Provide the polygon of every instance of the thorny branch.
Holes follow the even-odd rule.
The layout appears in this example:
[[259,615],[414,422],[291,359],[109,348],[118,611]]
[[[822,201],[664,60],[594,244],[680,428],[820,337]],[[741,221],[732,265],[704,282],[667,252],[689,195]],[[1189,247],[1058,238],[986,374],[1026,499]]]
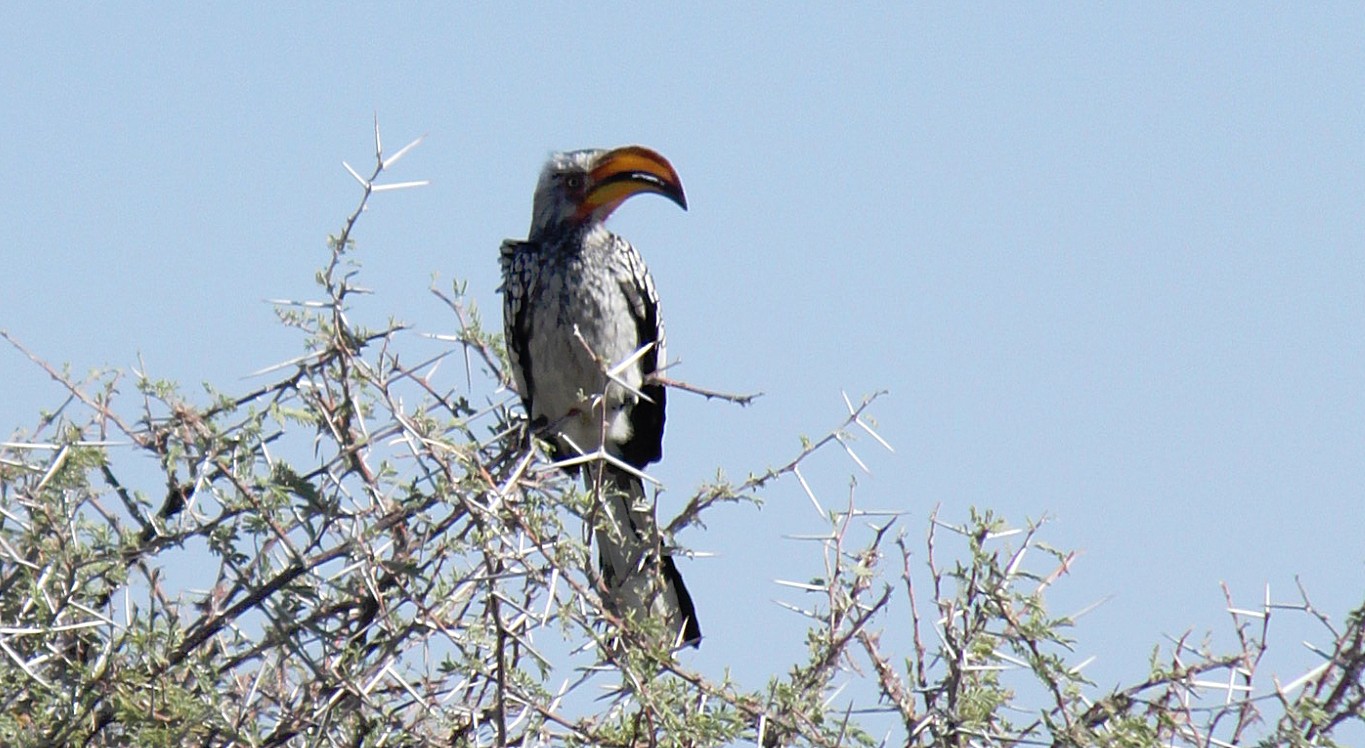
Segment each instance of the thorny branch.
[[[1044,595],[1076,558],[1037,541],[1042,522],[1013,530],[988,512],[952,524],[934,515],[919,564],[895,514],[860,509],[850,493],[844,508],[828,512],[801,470],[816,451],[836,444],[864,471],[853,440],[866,436],[889,450],[868,415],[880,392],[856,404],[828,435],[804,442],[792,459],[737,483],[706,486],[663,529],[667,538],[696,523],[717,503],[756,497],[790,475],[827,525],[817,537],[824,561],[815,579],[780,582],[808,598],[784,605],[808,620],[807,654],[758,690],[689,667],[652,637],[606,611],[594,584],[590,549],[575,528],[595,521],[592,498],[528,450],[524,422],[498,393],[475,394],[473,366],[507,386],[501,343],[462,295],[435,293],[453,311],[460,333],[435,339],[458,345],[465,361],[464,390],[442,386],[436,370],[453,349],[405,363],[406,326],[363,327],[352,320],[360,296],[351,233],[374,193],[421,184],[377,182],[419,140],[386,157],[375,126],[375,166],[367,177],[346,165],[363,189],[318,275],[320,300],[277,302],[280,318],[305,336],[306,353],[259,372],[277,379],[239,395],[216,394],[197,406],[171,385],[135,371],[141,417],[125,417],[115,401],[129,378],[117,373],[80,378],[49,364],[2,330],[0,335],[63,387],[65,399],[30,431],[0,444],[0,745],[437,745],[764,746],[1095,744],[1098,737],[1188,746],[1245,742],[1269,705],[1279,707],[1271,738],[1286,744],[1323,742],[1363,712],[1365,605],[1335,625],[1308,600],[1238,609],[1226,592],[1237,648],[1223,655],[1181,639],[1138,683],[1098,694],[1072,662],[1071,618],[1047,616]],[[1293,681],[1268,687],[1256,668],[1268,647],[1272,612],[1309,616],[1332,641],[1319,664]],[[746,405],[755,395],[730,395],[659,377],[666,386]]]

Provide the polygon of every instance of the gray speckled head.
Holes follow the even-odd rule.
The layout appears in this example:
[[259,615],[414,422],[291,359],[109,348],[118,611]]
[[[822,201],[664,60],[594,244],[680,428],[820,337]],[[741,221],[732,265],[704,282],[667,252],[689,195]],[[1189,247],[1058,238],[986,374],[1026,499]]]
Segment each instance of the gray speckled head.
[[629,197],[646,191],[664,195],[685,209],[686,201],[680,179],[670,163],[655,151],[639,146],[626,146],[614,149],[588,149],[557,153],[550,158],[541,173],[533,200],[533,214],[529,237],[536,240],[602,222]]
[[530,238],[535,239],[544,234],[552,227],[559,227],[572,223],[585,194],[589,171],[607,149],[584,149],[553,154],[542,169],[534,194],[532,223],[529,234]]

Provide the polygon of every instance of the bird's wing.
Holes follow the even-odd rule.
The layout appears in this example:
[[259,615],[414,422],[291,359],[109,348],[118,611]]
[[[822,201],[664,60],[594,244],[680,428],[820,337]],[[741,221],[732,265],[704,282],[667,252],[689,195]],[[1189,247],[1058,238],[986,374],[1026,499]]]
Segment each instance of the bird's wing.
[[666,388],[651,379],[662,363],[666,363],[665,337],[658,296],[652,279],[642,259],[631,245],[618,237],[626,271],[619,281],[620,287],[627,300],[638,334],[638,346],[655,344],[640,360],[642,380],[641,391],[649,400],[639,400],[630,410],[631,435],[627,442],[620,445],[621,455],[626,462],[636,467],[641,467],[661,459],[665,420]]
[[526,248],[529,243],[510,239],[503,242],[500,249],[500,264],[503,281],[500,291],[503,295],[504,325],[504,338],[515,384],[521,397],[526,413],[530,418],[533,388],[529,344],[531,338],[529,306],[528,301],[535,279],[533,271],[534,265]]

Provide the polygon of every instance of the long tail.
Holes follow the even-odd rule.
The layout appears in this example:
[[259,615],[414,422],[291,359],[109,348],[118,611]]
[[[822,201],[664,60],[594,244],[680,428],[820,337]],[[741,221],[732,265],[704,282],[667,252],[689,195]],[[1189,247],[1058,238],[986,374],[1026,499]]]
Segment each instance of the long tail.
[[610,597],[608,601],[619,615],[662,619],[673,634],[675,645],[698,646],[702,636],[692,599],[672,558],[662,549],[651,504],[638,477],[608,466],[605,471],[601,505],[606,515],[596,531],[601,573]]

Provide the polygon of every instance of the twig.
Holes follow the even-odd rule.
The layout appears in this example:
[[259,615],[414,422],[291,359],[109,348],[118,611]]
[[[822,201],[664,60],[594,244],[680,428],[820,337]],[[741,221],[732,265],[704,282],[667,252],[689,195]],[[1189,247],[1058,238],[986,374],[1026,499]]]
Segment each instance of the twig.
[[702,396],[707,399],[718,399],[735,403],[741,406],[747,406],[765,393],[760,392],[751,394],[735,394],[709,389],[664,376],[656,373],[651,380],[667,387],[677,389]]

